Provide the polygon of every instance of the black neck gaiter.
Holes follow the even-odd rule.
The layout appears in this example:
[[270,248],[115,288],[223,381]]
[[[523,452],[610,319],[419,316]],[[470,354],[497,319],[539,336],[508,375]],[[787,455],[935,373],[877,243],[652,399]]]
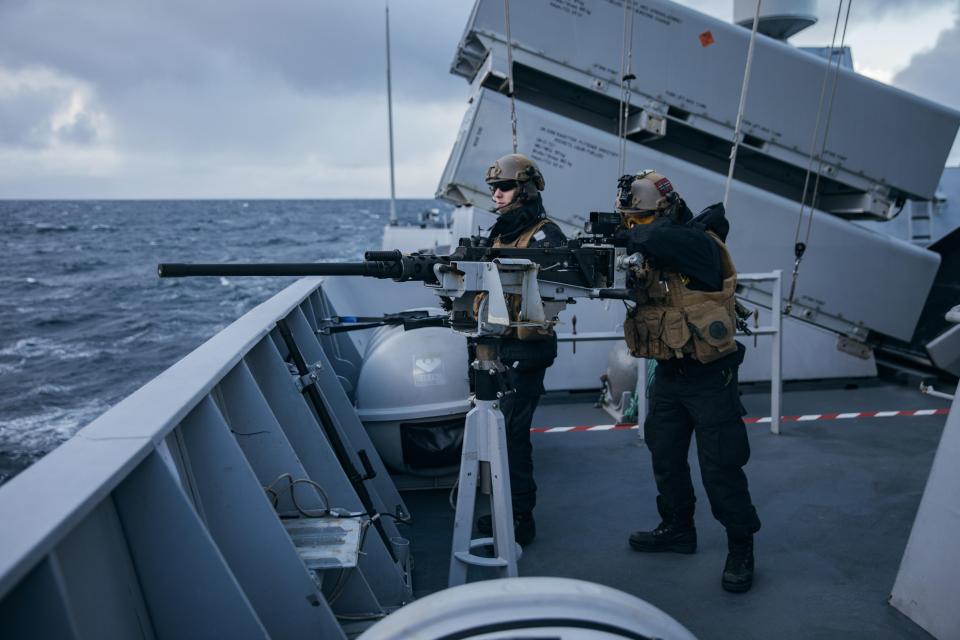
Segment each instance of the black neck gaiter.
[[490,240],[494,240],[499,237],[501,243],[508,244],[513,242],[526,230],[546,215],[539,194],[535,199],[525,202],[522,207],[500,215],[489,233]]

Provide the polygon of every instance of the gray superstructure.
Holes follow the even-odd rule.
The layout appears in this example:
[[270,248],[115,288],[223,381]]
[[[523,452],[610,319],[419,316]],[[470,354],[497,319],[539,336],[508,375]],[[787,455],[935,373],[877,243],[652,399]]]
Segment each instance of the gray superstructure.
[[[634,11],[632,49],[634,74],[628,137],[698,164],[726,172],[727,151],[733,135],[750,32],[666,0],[651,0],[630,7]],[[960,122],[957,112],[840,67],[823,161],[825,186],[821,186],[821,208],[837,214],[887,216],[896,198],[931,199]],[[543,0],[517,3],[511,12],[516,97],[609,132],[616,132],[624,22],[623,2],[559,3]],[[811,147],[819,154],[826,127],[825,115],[816,138],[818,107],[827,61],[770,37],[758,36],[744,123],[744,138],[738,178],[799,201]],[[452,70],[475,82],[498,89],[506,74],[504,4],[495,0],[478,1],[463,36]],[[834,82],[831,71],[827,92]]]
[[[744,119],[744,128],[728,205],[732,229],[728,243],[739,271],[793,270],[795,242],[805,240],[808,223],[813,225],[797,284],[793,318],[787,318],[785,332],[795,332],[798,319],[865,345],[885,336],[910,343],[938,272],[942,256],[914,240],[924,212],[943,208],[937,185],[960,122],[958,112],[856,74],[851,69],[759,34]],[[591,5],[543,2],[518,3],[511,16],[520,148],[539,163],[548,180],[543,202],[552,216],[579,226],[591,210],[611,210],[618,164],[619,69],[624,16],[623,3],[601,2]],[[670,2],[649,2],[637,6],[633,26],[633,80],[624,167],[629,171],[652,167],[668,176],[694,210],[722,200],[749,32]],[[452,68],[472,82],[471,102],[437,194],[459,204],[486,205],[483,169],[509,145],[510,103],[505,95],[506,45],[502,4],[491,0],[476,3]],[[786,377],[803,378],[849,375],[860,366],[825,339],[814,340],[820,360]],[[905,209],[915,228],[910,234],[884,232],[881,222],[857,224],[847,218],[890,219]],[[800,199],[807,181],[809,204],[816,176],[806,177],[814,144],[813,168],[821,167],[816,211],[807,206],[802,221]],[[769,309],[769,287],[741,290],[741,297]],[[818,124],[818,105],[822,87],[828,95],[837,87],[830,112],[825,101]]]

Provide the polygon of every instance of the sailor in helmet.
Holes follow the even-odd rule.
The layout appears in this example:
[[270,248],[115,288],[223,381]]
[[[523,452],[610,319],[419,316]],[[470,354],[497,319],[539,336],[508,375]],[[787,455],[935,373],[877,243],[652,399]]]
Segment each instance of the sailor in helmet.
[[751,588],[754,568],[753,535],[761,527],[743,468],[751,455],[738,390],[738,370],[745,348],[734,340],[737,323],[735,294],[736,270],[724,242],[729,228],[722,203],[710,206],[695,218],[668,178],[650,169],[620,178],[616,208],[623,222],[617,238],[626,243],[629,252],[642,254],[644,266],[633,273],[631,286],[636,292],[636,305],[628,312],[624,327],[626,342],[633,356],[657,360],[649,413],[644,423],[644,438],[651,453],[661,523],[652,531],[636,531],[628,540],[635,551],[694,553],[697,541],[694,519],[695,497],[687,460],[692,435],[696,438],[701,475],[713,515],[726,529],[729,552],[721,579],[724,590],[743,593]]
[[[501,341],[501,359],[507,367],[513,393],[507,394],[500,404],[505,420],[516,541],[522,545],[530,544],[536,534],[533,512],[536,499],[530,431],[533,414],[544,391],[543,382],[546,370],[553,362],[557,354],[557,340],[554,332],[547,328],[516,327],[511,329]],[[546,183],[535,163],[522,154],[510,154],[500,158],[487,169],[486,181],[489,186],[497,219],[487,238],[493,247],[523,248],[527,247],[564,246],[567,239],[558,226],[547,217],[540,194]],[[518,320],[520,297],[507,295],[507,301],[512,320]],[[490,516],[484,516],[476,523],[480,532],[489,536],[492,527]]]

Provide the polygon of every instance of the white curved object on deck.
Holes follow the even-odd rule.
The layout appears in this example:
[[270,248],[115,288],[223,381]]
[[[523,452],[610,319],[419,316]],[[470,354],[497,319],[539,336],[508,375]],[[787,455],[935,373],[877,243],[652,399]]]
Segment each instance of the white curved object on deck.
[[472,583],[441,591],[409,604],[367,630],[358,640],[423,640],[447,637],[495,639],[499,638],[544,637],[568,639],[659,638],[666,640],[693,640],[694,636],[674,619],[649,603],[618,590],[585,581],[562,578],[522,577]]

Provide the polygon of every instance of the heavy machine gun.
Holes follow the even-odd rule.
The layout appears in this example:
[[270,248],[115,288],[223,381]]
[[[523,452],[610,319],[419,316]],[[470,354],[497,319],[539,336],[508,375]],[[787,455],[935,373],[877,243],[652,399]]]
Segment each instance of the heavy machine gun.
[[[614,245],[612,235],[615,225],[609,214],[592,213],[586,228],[591,235],[569,241],[565,246],[529,248],[491,247],[482,237],[463,238],[451,254],[412,253],[404,254],[399,251],[367,251],[361,263],[245,263],[201,264],[163,263],[157,266],[160,278],[208,276],[362,276],[398,281],[420,281],[442,299],[448,314],[446,325],[471,337],[503,335],[512,326],[551,326],[562,309],[577,298],[631,299],[630,292],[625,288],[627,271],[631,261],[624,249]],[[519,308],[511,320],[506,295],[520,301]],[[486,294],[475,308],[476,294]],[[374,319],[364,319],[368,325]]]

